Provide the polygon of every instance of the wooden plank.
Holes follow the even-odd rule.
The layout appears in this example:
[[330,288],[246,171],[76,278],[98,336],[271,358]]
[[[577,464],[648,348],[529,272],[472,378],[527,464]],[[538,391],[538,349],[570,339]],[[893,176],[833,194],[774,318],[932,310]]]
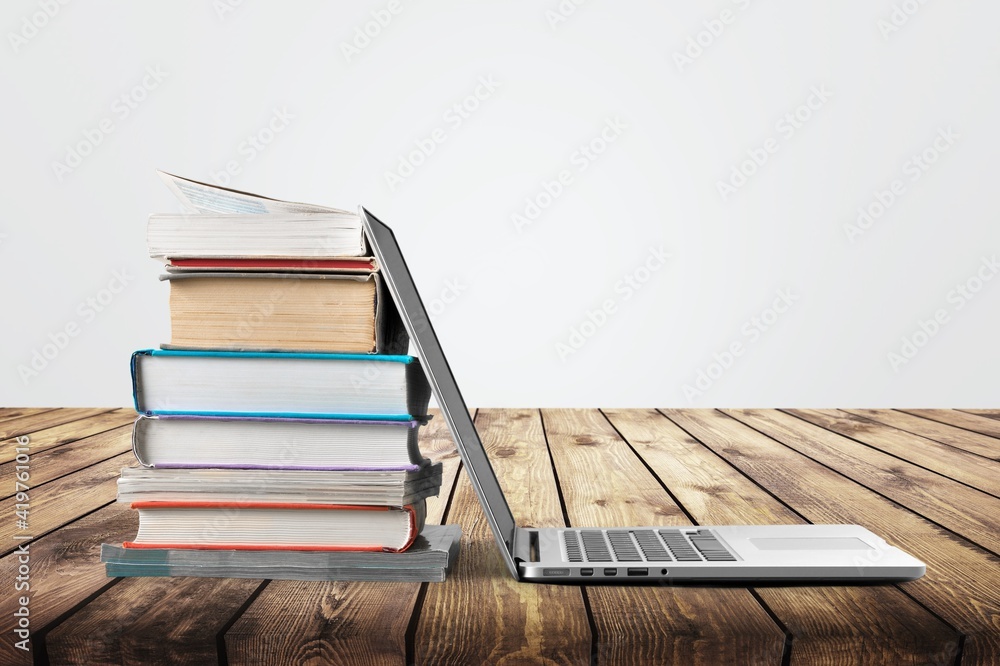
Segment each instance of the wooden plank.
[[[113,410],[67,423],[36,431],[29,434],[29,448],[32,456],[62,445],[132,423],[135,419],[135,411]],[[0,464],[7,463],[14,460],[16,438],[9,438],[0,444]]]
[[[860,524],[925,562],[928,572],[919,580],[902,582],[898,586],[966,637],[962,651],[962,664],[991,663],[995,654],[1000,654],[1000,636],[996,623],[1000,613],[1000,581],[996,575],[1000,559],[906,509],[816,462],[793,448],[790,442],[779,442],[755,429],[767,425],[756,417],[761,410],[741,410],[733,413],[740,421],[719,412],[702,410],[663,410],[669,418],[812,523]],[[933,662],[952,663],[960,646],[955,645]],[[755,428],[747,426],[742,420],[753,424]]]
[[[350,663],[406,663],[406,631],[421,588],[420,583],[272,581],[224,635],[229,664]],[[424,455],[434,460],[441,460],[445,466],[441,498],[428,503],[428,524],[438,523],[444,518],[447,499],[457,475],[460,462],[445,421],[439,414],[421,432],[420,445]]]
[[839,433],[897,457],[908,461],[996,496],[1000,496],[1000,463],[955,448],[926,438],[838,410],[790,409],[788,413],[828,430]]
[[[586,588],[598,641],[597,658],[600,663],[644,664],[649,663],[780,663],[786,636],[747,589],[734,587],[596,586]],[[598,410],[559,410],[542,410],[546,432],[569,519],[573,526],[627,526],[690,525],[689,521]]]
[[[131,425],[125,425],[118,428],[36,453],[32,447],[30,461],[30,486],[39,487],[48,482],[115,456],[131,451]],[[0,478],[13,478],[17,462],[13,461],[0,465]],[[0,488],[0,493],[4,493],[4,498],[13,495],[14,487],[11,483],[9,487]]]
[[843,411],[909,432],[994,460],[1000,460],[1000,440],[976,433],[971,432],[902,412],[886,409],[844,409]]
[[[36,538],[48,532],[73,521],[83,515],[115,500],[117,490],[116,483],[122,467],[136,464],[133,455],[128,452],[29,490],[30,510],[27,533]],[[16,496],[0,501],[0,515],[9,516],[9,520],[0,522],[0,548],[4,555],[17,548],[13,535],[24,531],[18,529],[14,519]]]
[[960,410],[956,410],[966,413],[987,417],[987,418],[1000,419],[1000,409],[962,409]]
[[996,438],[1000,438],[1000,423],[995,419],[950,409],[905,409],[898,410],[912,415],[950,425]]
[[88,417],[112,411],[108,408],[62,408],[29,415],[0,423],[0,440],[6,440],[23,435],[28,435],[55,426],[79,420]]
[[[960,636],[894,586],[831,586],[760,587],[755,591],[793,636],[790,656],[793,663],[848,663],[881,664],[926,663],[958,643]],[[712,525],[749,524],[799,524],[807,522],[737,471],[728,463],[654,410],[604,410],[609,420],[699,524]]]
[[44,412],[51,411],[56,408],[46,407],[48,408],[0,408],[0,425],[13,420],[42,413]]
[[[46,655],[55,664],[202,664],[218,662],[216,636],[263,581],[246,579],[173,578],[126,578],[113,586],[45,635]],[[211,612],[200,611],[206,606]]]
[[811,458],[834,469],[863,485],[962,535],[971,541],[995,553],[1000,553],[1000,499],[869,447],[788,414],[772,410],[758,410],[750,413],[739,411],[739,415],[752,415],[755,427],[759,427],[767,434],[791,445]]
[[[33,653],[38,652],[44,628],[92,594],[111,583],[99,561],[100,543],[119,543],[135,535],[137,528],[137,515],[123,505],[112,504],[29,544],[30,587],[28,591]],[[0,559],[0,588],[5,591],[0,596],[0,633],[4,638],[0,643],[0,663],[13,664],[24,658],[23,654],[13,646],[14,613],[17,608],[17,600],[23,593],[14,591],[15,578],[18,574],[18,553],[12,553]]]
[[[184,578],[180,579],[126,579],[77,613],[49,635],[47,640],[50,656],[89,663],[102,663],[120,658],[123,663],[200,663],[217,660],[217,635],[260,586],[262,581]],[[449,442],[432,442],[421,447],[431,456],[446,463],[444,489],[449,489],[458,468],[457,453]],[[444,507],[444,498],[435,498],[427,503],[431,522],[439,519]],[[300,593],[307,594],[317,583],[299,584]],[[386,593],[392,595],[397,590],[392,584],[386,584]],[[356,612],[368,612],[362,603],[356,607]],[[281,645],[272,645],[268,649],[281,649]],[[149,641],[150,636],[156,636],[156,641]],[[355,596],[350,592],[345,599]],[[287,643],[288,636],[280,638]]]
[[[415,636],[415,662],[436,664],[541,663],[577,664],[590,662],[592,641],[582,594],[578,587],[522,584],[513,580],[502,560],[480,504],[466,475],[461,475],[449,519],[463,526],[462,552],[456,569],[446,583],[428,586]],[[538,410],[481,410],[477,425],[511,509],[522,525],[538,527],[563,527],[562,512]]]

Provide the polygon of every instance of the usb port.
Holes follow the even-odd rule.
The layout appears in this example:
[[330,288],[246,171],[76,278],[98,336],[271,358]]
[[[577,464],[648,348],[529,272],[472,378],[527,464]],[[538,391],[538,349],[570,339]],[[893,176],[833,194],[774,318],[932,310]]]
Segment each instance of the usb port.
[[617,574],[617,569],[615,568],[605,568],[604,571],[604,575],[607,576],[616,576]]
[[648,568],[637,568],[629,567],[627,570],[627,576],[648,576]]
[[583,576],[592,576],[594,572],[594,568],[584,568],[580,570],[580,574]]

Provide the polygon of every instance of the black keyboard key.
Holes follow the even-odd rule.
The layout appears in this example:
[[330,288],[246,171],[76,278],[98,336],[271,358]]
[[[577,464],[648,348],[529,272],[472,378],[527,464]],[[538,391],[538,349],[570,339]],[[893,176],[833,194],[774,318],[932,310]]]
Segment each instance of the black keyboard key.
[[640,530],[631,532],[642,553],[646,560],[659,561],[671,561],[670,556],[652,530]]
[[679,562],[695,562],[703,560],[702,556],[694,549],[688,541],[686,536],[678,530],[659,530],[658,532],[664,543],[678,563]]
[[602,532],[598,530],[587,530],[579,532],[582,540],[584,550],[586,554],[587,561],[595,562],[609,562],[613,561]]
[[643,561],[631,538],[630,532],[619,530],[608,530],[607,535],[617,560],[626,562],[633,561]]
[[736,561],[736,559],[720,541],[708,530],[699,530],[698,533],[690,536],[690,540],[693,546],[704,556],[707,561]]
[[577,532],[573,531],[564,531],[563,533],[565,548],[566,546],[567,560],[571,562],[583,562],[583,556]]

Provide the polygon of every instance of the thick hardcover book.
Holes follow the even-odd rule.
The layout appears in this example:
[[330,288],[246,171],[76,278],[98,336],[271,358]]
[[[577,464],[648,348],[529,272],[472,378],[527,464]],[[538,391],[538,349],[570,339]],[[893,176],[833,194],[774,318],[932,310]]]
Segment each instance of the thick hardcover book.
[[402,506],[438,494],[442,480],[442,464],[429,462],[416,470],[364,470],[248,469],[214,468],[162,468],[124,467],[118,482],[118,501],[128,503],[144,501],[188,501],[243,502],[261,501]]
[[408,421],[425,418],[430,396],[430,387],[417,358],[408,356],[289,352],[242,352],[163,350],[141,350],[133,354],[131,363],[134,401],[137,412],[149,415],[177,414],[223,416],[244,416]]
[[291,551],[287,552],[231,550],[157,549],[134,549],[103,543],[101,550],[101,561],[105,563],[107,576],[186,576],[319,581],[328,580],[359,581],[363,580],[429,582],[443,581],[459,555],[461,531],[458,525],[427,525],[404,553],[334,551]]
[[423,501],[401,507],[275,502],[228,502],[194,501],[161,502],[144,501],[131,503],[139,513],[139,529],[135,539],[122,544],[124,548],[183,548],[217,550],[288,550],[373,551],[397,552],[407,550],[423,527],[426,508]]
[[416,471],[427,463],[418,446],[419,420],[397,421],[326,419],[190,416],[139,416],[133,429],[133,452],[143,466],[169,468],[190,467],[344,470],[359,469]]
[[295,351],[406,354],[409,340],[401,320],[378,274],[227,272],[180,272],[162,276],[170,285],[171,342],[163,348],[242,351]]

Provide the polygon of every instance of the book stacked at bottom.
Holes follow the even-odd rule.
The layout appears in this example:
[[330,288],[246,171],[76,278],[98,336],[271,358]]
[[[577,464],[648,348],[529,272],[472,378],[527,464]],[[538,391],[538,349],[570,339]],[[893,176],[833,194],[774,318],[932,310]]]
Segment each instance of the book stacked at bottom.
[[[381,308],[369,298],[367,306],[350,310],[358,322],[367,317],[367,327],[343,329],[336,316],[343,299],[320,297],[333,324],[302,320],[311,307],[290,304],[309,290],[258,292],[255,273],[237,278],[194,272],[176,285],[202,285],[179,299],[172,283],[171,317],[175,335],[170,348],[135,352],[131,365],[135,406],[140,415],[133,428],[133,450],[141,467],[123,469],[117,498],[137,511],[140,525],[134,540],[101,547],[108,576],[186,576],[308,579],[442,581],[457,554],[460,534],[457,526],[425,526],[425,499],[439,494],[443,469],[420,455],[418,429],[426,420],[430,389],[417,358],[384,352],[405,347],[406,340],[380,317]],[[272,299],[256,313],[231,309],[233,303],[249,306],[261,297]],[[226,190],[220,201],[252,196]],[[211,186],[185,180],[181,185],[212,190]],[[211,200],[212,192],[200,193],[199,202]],[[376,353],[336,351],[342,347]],[[229,323],[214,315],[228,313]],[[377,299],[378,288],[367,293]]]

